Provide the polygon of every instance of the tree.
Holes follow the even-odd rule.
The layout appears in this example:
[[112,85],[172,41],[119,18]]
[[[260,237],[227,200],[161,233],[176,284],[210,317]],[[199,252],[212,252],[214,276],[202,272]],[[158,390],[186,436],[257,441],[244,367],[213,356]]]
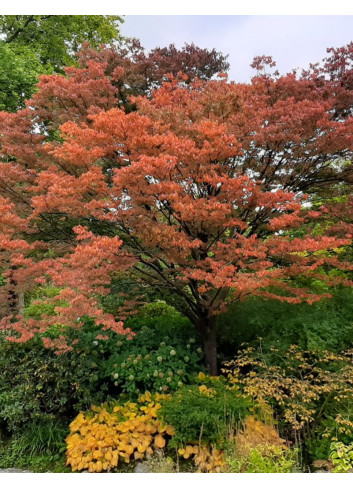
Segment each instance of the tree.
[[38,76],[42,74],[65,74],[65,67],[79,64],[85,69],[91,61],[107,64],[105,74],[110,77],[116,68],[120,75],[113,81],[118,86],[121,98],[127,107],[129,95],[145,93],[160,85],[166,72],[176,75],[179,70],[187,74],[191,80],[196,76],[202,79],[209,79],[218,72],[229,70],[229,65],[225,56],[215,50],[202,49],[192,44],[186,44],[180,51],[173,45],[163,48],[156,48],[147,54],[137,39],[126,39],[119,35],[119,24],[124,20],[118,16],[50,15],[8,16],[0,16],[0,62],[2,67],[0,79],[1,94],[0,101],[0,109],[15,111],[25,105],[25,100],[29,99],[35,90]]
[[34,87],[37,82],[38,73],[42,73],[42,66],[38,56],[29,48],[24,48],[10,47],[0,42],[0,110],[6,110],[14,112],[20,107],[24,105],[25,99],[31,95]]
[[97,48],[103,43],[110,44],[119,39],[119,25],[123,20],[120,16],[76,15],[1,15],[0,22],[0,110],[15,111],[24,106],[25,100],[30,98],[35,88],[38,76],[44,73],[63,73],[63,67],[76,63],[76,53],[84,41]]
[[[330,273],[331,268],[352,269],[351,265],[340,260],[335,249],[351,244],[351,236],[344,233],[338,236],[330,229],[294,236],[290,234],[311,219],[318,219],[327,209],[311,210],[307,192],[349,180],[351,166],[339,164],[351,158],[353,142],[353,119],[336,113],[337,97],[334,81],[308,77],[259,75],[249,84],[229,83],[225,77],[215,80],[186,82],[186,77],[172,78],[149,96],[140,96],[130,100],[139,110],[130,112],[118,107],[110,107],[117,88],[108,83],[99,63],[91,61],[80,74],[85,78],[84,98],[59,110],[71,87],[77,91],[77,78],[73,78],[50,85],[50,76],[41,81],[50,86],[51,106],[35,106],[41,99],[40,91],[32,102],[36,110],[1,115],[1,125],[4,162],[1,166],[1,238],[4,268],[12,266],[12,277],[18,289],[27,290],[35,283],[52,283],[63,289],[54,300],[58,316],[34,320],[21,317],[4,319],[1,325],[18,335],[17,341],[22,341],[59,323],[79,328],[84,314],[94,316],[97,323],[123,332],[122,325],[98,308],[98,297],[108,292],[111,278],[127,270],[134,275],[136,282],[160,290],[168,290],[179,308],[189,317],[204,340],[206,361],[212,374],[217,373],[216,315],[233,303],[251,294],[291,302],[316,301],[329,294],[318,294],[292,280],[305,274],[307,281],[318,278],[334,284],[338,278]],[[37,132],[45,113],[51,116],[53,132],[61,124],[60,135],[50,136]],[[66,349],[64,338],[58,338],[59,347]]]
[[[78,69],[69,69],[64,72],[69,80],[66,84],[63,79],[51,77],[43,78],[40,84],[40,91],[42,95],[42,101],[50,96],[44,86],[44,80],[50,87],[54,87],[57,83],[66,88],[64,96],[69,107],[77,103],[77,97],[85,99],[85,103],[81,102],[81,111],[90,107],[90,95],[92,79],[102,80],[111,85],[110,89],[115,98],[111,99],[109,103],[122,107],[127,111],[137,108],[129,100],[132,95],[151,95],[152,90],[159,87],[162,83],[168,79],[168,74],[175,76],[180,72],[187,74],[186,83],[190,83],[196,78],[208,80],[218,73],[228,71],[229,65],[225,56],[214,49],[210,50],[187,44],[179,50],[173,45],[163,48],[155,48],[147,54],[137,39],[124,39],[117,45],[98,50],[92,48],[89,44],[85,43],[78,54]],[[93,88],[97,100],[100,96],[99,91]],[[52,90],[52,94],[57,100],[58,94]]]
[[41,62],[45,66],[50,66],[53,70],[61,72],[63,67],[73,64],[75,60],[75,55],[84,41],[90,42],[92,46],[98,48],[101,44],[110,43],[119,38],[118,24],[124,21],[120,16],[86,15],[2,15],[0,19],[0,33],[5,44],[13,46],[30,47],[38,54]]

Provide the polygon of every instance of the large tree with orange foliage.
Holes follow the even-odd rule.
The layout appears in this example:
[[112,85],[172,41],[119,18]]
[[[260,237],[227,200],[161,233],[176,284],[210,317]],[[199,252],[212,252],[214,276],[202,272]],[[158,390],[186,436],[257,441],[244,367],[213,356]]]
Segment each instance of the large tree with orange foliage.
[[[43,77],[39,91],[25,109],[15,114],[0,114],[3,162],[0,166],[1,246],[7,293],[30,289],[36,283],[53,283],[62,289],[52,301],[58,301],[57,316],[27,320],[18,313],[3,319],[2,327],[12,331],[14,340],[24,341],[37,332],[45,332],[53,324],[80,327],[82,315],[91,315],[104,327],[124,332],[122,323],[101,310],[98,297],[108,293],[111,279],[126,269],[139,282],[177,297],[180,309],[188,316],[203,339],[206,360],[212,375],[217,372],[216,316],[233,302],[252,294],[290,302],[315,301],[322,297],[292,280],[300,275],[334,283],[328,271],[333,267],[348,269],[352,266],[339,260],[333,250],[351,243],[351,234],[342,229],[291,234],[310,220],[323,218],[330,208],[312,210],[309,194],[351,182],[350,160],[353,148],[352,87],[342,82],[343,75],[329,78],[325,70],[334,74],[333,68],[315,66],[303,75],[269,76],[261,73],[264,63],[271,64],[271,58],[257,58],[254,66],[260,71],[250,84],[229,83],[225,76],[209,81],[195,79],[191,84],[184,76],[172,78],[150,94],[129,100],[136,110],[119,105],[118,88],[111,80],[125,73],[117,67],[107,76],[105,63],[90,60],[85,68],[70,68],[68,78]],[[56,340],[57,348],[66,349],[64,336]]]

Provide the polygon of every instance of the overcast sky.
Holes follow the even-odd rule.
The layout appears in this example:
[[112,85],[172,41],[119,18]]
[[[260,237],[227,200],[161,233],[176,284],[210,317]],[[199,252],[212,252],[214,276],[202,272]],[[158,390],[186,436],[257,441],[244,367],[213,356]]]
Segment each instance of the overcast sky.
[[337,16],[239,16],[234,15],[224,16],[196,16],[148,15],[144,16],[134,15],[127,15],[121,29],[124,36],[140,38],[144,47],[148,50],[158,46],[163,47],[173,42],[179,48],[186,42],[192,42],[203,48],[215,48],[225,54],[229,54],[229,61],[231,66],[230,79],[241,82],[250,80],[254,73],[250,67],[253,57],[257,55],[271,55],[277,63],[277,67],[281,73],[290,71],[294,68],[306,68],[310,62],[320,61],[326,54],[326,47],[338,47],[353,41],[353,15]]

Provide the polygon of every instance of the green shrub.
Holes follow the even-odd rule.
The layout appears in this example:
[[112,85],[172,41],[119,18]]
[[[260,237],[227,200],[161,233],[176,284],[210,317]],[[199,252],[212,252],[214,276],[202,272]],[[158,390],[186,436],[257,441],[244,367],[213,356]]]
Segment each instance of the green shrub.
[[[88,380],[94,379],[107,395],[114,398],[121,393],[136,397],[140,393],[148,390],[169,392],[177,389],[181,385],[192,381],[196,373],[202,369],[203,352],[193,334],[193,328],[188,319],[163,302],[143,306],[139,314],[127,320],[125,326],[135,332],[134,336],[130,339],[125,335],[118,335],[111,331],[103,331],[104,339],[98,339],[102,332],[99,327],[95,326],[92,319],[86,318],[85,325],[82,329],[69,332],[71,340],[78,340],[73,355],[79,356],[83,355],[96,365],[96,370]],[[97,403],[95,399],[91,401]]]
[[[104,364],[104,375],[112,380],[119,390],[130,395],[134,395],[146,391],[161,391],[168,392],[176,390],[184,383],[191,383],[196,373],[202,369],[203,352],[196,339],[193,326],[187,318],[163,302],[157,302],[152,304],[148,304],[141,308],[139,314],[127,320],[125,324],[136,334],[130,341],[126,336],[121,336],[116,343],[115,351]],[[103,345],[104,341],[99,341],[99,345]]]
[[[65,455],[63,454],[49,452],[42,454],[23,454],[19,455],[16,449],[12,450],[12,443],[10,444],[0,444],[0,469],[5,469],[11,467],[15,467],[22,470],[26,470],[32,472],[41,473],[46,472],[55,473],[72,472],[66,465]],[[13,441],[14,445],[16,446],[15,441]]]
[[241,396],[237,388],[232,388],[221,378],[206,378],[202,373],[199,377],[199,385],[184,386],[174,394],[171,400],[163,401],[160,415],[167,424],[174,426],[175,434],[170,442],[170,446],[177,446],[196,443],[200,441],[209,444],[213,444],[222,448],[225,441],[240,420],[244,418],[249,412],[250,404],[248,400]]
[[107,389],[96,374],[97,365],[93,359],[83,353],[73,352],[63,355],[58,355],[43,346],[40,338],[35,338],[26,343],[13,343],[5,340],[4,334],[0,334],[0,369],[2,373],[0,377],[0,427],[8,433],[16,433],[29,424],[41,422],[49,423],[60,417],[72,417],[73,413],[82,408],[89,407],[92,402],[101,402],[105,398]]
[[[111,331],[103,332],[105,339],[96,339],[102,333],[101,328],[96,326],[91,318],[86,318],[82,329],[66,331],[70,342],[77,341],[73,351],[59,355],[44,347],[39,336],[26,343],[15,343],[6,341],[4,333],[0,333],[0,369],[2,373],[0,380],[0,427],[7,432],[14,433],[28,423],[41,421],[50,421],[63,417],[71,418],[80,410],[85,410],[92,404],[100,404],[108,398],[115,398],[123,392],[135,397],[146,390],[171,391],[177,389],[181,383],[189,382],[200,369],[202,361],[202,353],[191,333],[188,320],[171,308],[162,303],[143,307],[141,313],[127,322],[127,326],[136,331],[136,335],[130,340]],[[57,291],[46,288],[44,292],[39,290],[36,304],[30,303],[25,312],[28,317],[36,317],[47,306],[40,299],[45,292],[47,298]],[[58,333],[52,332],[53,337]]]
[[332,443],[330,450],[331,450],[330,457],[332,461],[334,467],[333,472],[340,473],[353,472],[353,443],[346,445],[340,441],[336,443]]
[[114,384],[124,392],[134,395],[147,390],[169,392],[177,389],[184,383],[190,382],[201,367],[201,351],[194,351],[187,346],[194,346],[194,344],[183,345],[177,340],[167,343],[163,341],[151,347],[145,346],[144,338],[151,340],[152,331],[148,327],[144,328],[131,340],[122,337],[119,342],[120,347],[119,352],[112,355],[106,363],[105,367],[107,375],[111,375]]
[[258,337],[263,337],[264,343],[274,345],[281,350],[285,350],[292,344],[296,344],[305,349],[326,349],[338,352],[350,347],[353,343],[353,288],[340,288],[329,290],[333,295],[333,299],[326,299],[311,305],[305,303],[301,304],[290,304],[273,300],[267,300],[256,297],[250,298],[243,302],[234,304],[227,313],[223,314],[218,318],[219,337],[219,350],[223,360],[232,358],[241,347],[244,342],[251,343],[256,342]]
[[149,347],[157,347],[161,341],[176,341],[181,344],[189,344],[191,339],[194,344],[198,343],[194,326],[187,317],[183,315],[171,306],[162,301],[158,301],[142,306],[138,314],[128,318],[125,322],[125,326],[130,328],[133,332],[138,333],[144,328],[148,328],[150,334],[145,336],[143,340],[145,345]]
[[297,463],[297,451],[291,450],[284,450],[283,448],[276,446],[259,446],[250,450],[248,455],[240,457],[234,456],[228,456],[227,461],[226,472],[245,473],[290,473],[296,471]]
[[352,394],[346,398],[339,399],[334,396],[329,397],[321,410],[321,415],[315,424],[311,428],[305,440],[305,455],[309,462],[320,459],[329,459],[332,441],[340,442],[346,445],[353,443],[353,391]]
[[315,430],[315,432],[311,432],[309,437],[305,441],[305,450],[307,453],[306,457],[309,463],[311,463],[316,460],[326,460],[329,458],[331,443],[332,443],[331,439],[327,437],[323,437],[323,433],[325,433],[325,422],[324,426],[320,426],[320,428]]

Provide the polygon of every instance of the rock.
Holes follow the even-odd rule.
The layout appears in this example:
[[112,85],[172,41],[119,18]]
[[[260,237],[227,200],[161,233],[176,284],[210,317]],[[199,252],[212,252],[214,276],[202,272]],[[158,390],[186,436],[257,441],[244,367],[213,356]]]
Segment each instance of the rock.
[[134,469],[134,473],[148,473],[147,468],[145,464],[141,462],[137,463]]
[[317,473],[318,472],[331,472],[333,468],[333,465],[331,461],[327,460],[323,460],[319,459],[321,460],[315,460],[312,464],[313,471]]

